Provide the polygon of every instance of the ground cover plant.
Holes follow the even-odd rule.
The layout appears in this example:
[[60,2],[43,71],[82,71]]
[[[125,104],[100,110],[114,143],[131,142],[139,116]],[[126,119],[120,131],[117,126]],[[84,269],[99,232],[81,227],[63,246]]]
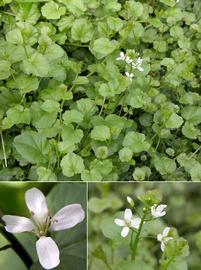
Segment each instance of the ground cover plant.
[[196,270],[200,269],[200,257],[201,253],[200,244],[201,237],[200,226],[201,217],[200,210],[200,195],[201,193],[200,184],[168,183],[147,183],[118,183],[90,184],[89,195],[89,270],[100,270],[98,269],[119,270],[144,269],[149,270]]
[[83,183],[67,183],[53,184],[45,183],[38,185],[36,183],[16,184],[0,184],[0,192],[1,196],[0,201],[0,268],[11,270],[24,270],[29,269],[33,270],[52,269],[57,269],[59,270],[68,268],[72,270],[77,269],[86,270],[86,220],[87,216],[86,205],[86,185]]
[[201,111],[200,83],[201,35],[200,0],[144,0],[139,1],[107,0],[1,0],[0,5],[0,134],[1,139],[0,156],[0,180],[72,180],[95,181],[140,180],[193,180],[201,180],[200,134]]

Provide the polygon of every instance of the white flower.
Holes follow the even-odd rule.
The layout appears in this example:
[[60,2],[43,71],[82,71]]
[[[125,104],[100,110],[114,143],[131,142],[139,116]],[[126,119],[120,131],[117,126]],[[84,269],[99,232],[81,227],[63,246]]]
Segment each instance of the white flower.
[[125,62],[128,64],[132,63],[133,60],[128,56],[125,57]]
[[116,57],[116,60],[120,60],[125,61],[126,57],[126,56],[122,50],[120,53],[120,55],[117,59]]
[[40,264],[46,269],[50,269],[54,268],[59,265],[60,261],[59,257],[60,253],[57,245],[51,237],[46,237],[48,231],[58,231],[68,229],[73,227],[84,220],[85,214],[80,204],[74,204],[68,205],[61,209],[52,217],[50,216],[45,197],[43,193],[37,188],[33,188],[28,190],[25,194],[25,198],[26,204],[31,214],[32,219],[24,217],[11,215],[4,215],[2,218],[6,224],[5,228],[8,232],[12,233],[31,232],[35,233],[39,238],[36,242],[36,249]]
[[126,209],[124,213],[124,220],[120,219],[115,219],[114,222],[119,226],[123,227],[122,232],[121,230],[121,235],[122,237],[126,237],[128,235],[129,231],[129,229],[133,229],[131,228],[138,229],[139,227],[141,222],[141,218],[135,217],[132,215],[132,211],[130,209]]
[[127,197],[127,202],[133,207],[134,206],[134,202],[132,198],[128,196]]
[[162,217],[162,216],[166,215],[166,211],[164,209],[168,206],[163,204],[159,205],[154,204],[151,208],[151,213],[154,218]]
[[133,69],[137,69],[142,72],[143,71],[145,70],[141,67],[141,66],[143,62],[143,59],[139,57],[136,59],[135,58],[135,62],[134,60],[132,64]]
[[170,231],[170,227],[166,227],[163,231],[162,234],[158,234],[157,237],[157,239],[160,243],[161,241],[161,249],[164,253],[165,246],[169,240],[172,240],[173,238],[168,236]]
[[134,74],[133,73],[125,72],[125,74],[129,79],[130,80],[132,81],[132,79],[134,76]]

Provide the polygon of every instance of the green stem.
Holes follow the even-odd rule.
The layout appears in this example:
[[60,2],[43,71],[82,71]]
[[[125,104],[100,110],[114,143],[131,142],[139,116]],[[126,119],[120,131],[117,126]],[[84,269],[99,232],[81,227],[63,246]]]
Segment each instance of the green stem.
[[7,162],[7,158],[5,148],[4,140],[2,131],[0,131],[0,134],[2,146],[3,154],[5,167],[7,168],[8,166]]
[[133,249],[133,235],[134,231],[132,229],[131,233],[130,246],[131,252]]
[[105,262],[105,264],[109,270],[113,270],[109,263],[107,261],[103,261]]
[[33,263],[33,262],[31,258],[27,252],[21,244],[12,234],[8,233],[4,229],[0,227],[0,232],[12,245],[13,250],[17,253],[27,267],[27,269],[31,269],[30,268]]
[[101,117],[101,115],[103,111],[104,106],[106,98],[105,96],[103,99],[103,100],[99,114]]
[[88,48],[88,45],[79,44],[71,43],[65,43],[65,45],[72,46],[80,47],[84,47]]
[[148,210],[147,208],[146,208],[142,217],[141,220],[138,231],[137,232],[136,237],[134,243],[132,247],[132,260],[135,260],[136,255],[137,251],[137,247],[139,242],[142,229],[144,223]]
[[195,156],[197,152],[199,152],[201,150],[201,146],[199,146],[193,154],[188,158],[189,160]]

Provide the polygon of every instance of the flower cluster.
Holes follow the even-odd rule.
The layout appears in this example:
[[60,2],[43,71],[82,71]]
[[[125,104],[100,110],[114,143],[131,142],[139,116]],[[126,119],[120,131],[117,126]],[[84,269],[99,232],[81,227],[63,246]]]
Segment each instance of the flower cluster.
[[[142,226],[146,221],[145,220],[145,215],[143,221],[141,217],[134,216],[132,213],[132,210],[127,208],[124,213],[124,220],[116,218],[114,221],[116,225],[123,227],[121,234],[122,237],[126,237],[128,235],[129,231],[129,230],[133,230],[138,231],[139,227],[142,222]],[[162,217],[166,215],[166,211],[165,210],[167,206],[168,205],[162,204],[155,204],[150,207],[148,205],[146,209],[148,214],[148,211],[151,215],[151,219],[156,218]],[[170,231],[170,227],[166,227],[163,231],[163,232],[157,235],[157,239],[161,244],[161,249],[164,253],[165,247],[169,240],[173,239],[173,238],[169,236]],[[128,195],[127,200],[128,202],[131,207],[134,207],[135,204],[133,200]]]
[[122,50],[120,53],[119,57],[116,58],[116,60],[120,61],[124,61],[128,66],[129,73],[127,70],[125,73],[126,77],[127,76],[131,82],[134,76],[134,73],[133,73],[135,69],[139,70],[140,72],[144,71],[143,67],[142,66],[143,60],[140,56],[139,58],[139,54],[134,51],[136,50],[127,50],[127,51],[125,54]]
[[36,242],[36,249],[40,264],[46,269],[50,269],[54,268],[59,265],[60,261],[60,254],[59,249],[57,245],[53,239],[47,235],[53,231],[59,231],[72,228],[84,220],[85,214],[80,204],[74,204],[68,205],[59,210],[57,213],[51,216],[48,208],[46,203],[46,199],[44,195],[38,188],[33,188],[25,192],[25,198],[26,204],[29,210],[31,215],[31,219],[25,217],[10,215],[4,215],[2,218],[5,223],[6,223],[5,228],[7,232],[14,233],[31,232],[35,234],[38,238]]

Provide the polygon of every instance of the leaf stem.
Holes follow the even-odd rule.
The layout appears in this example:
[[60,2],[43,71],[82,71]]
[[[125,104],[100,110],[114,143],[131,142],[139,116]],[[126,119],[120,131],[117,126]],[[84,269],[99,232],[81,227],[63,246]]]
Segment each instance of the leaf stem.
[[3,135],[2,131],[0,131],[0,134],[2,146],[3,154],[5,167],[7,168],[8,167],[7,160],[6,152],[5,147]]
[[88,48],[88,45],[79,44],[73,43],[65,43],[65,45],[72,46],[80,47],[84,47]]
[[21,259],[25,264],[27,267],[27,269],[31,269],[30,268],[33,263],[33,262],[30,256],[25,249],[17,239],[11,234],[5,231],[5,229],[0,227],[0,232],[12,245],[13,250],[18,254]]
[[106,98],[105,96],[103,99],[103,100],[99,114],[101,117],[101,115],[103,111],[104,106]]
[[189,160],[195,156],[197,152],[199,152],[201,149],[201,144],[192,155],[188,158]]
[[144,222],[148,211],[148,209],[146,208],[142,217],[141,220],[138,231],[137,232],[135,240],[133,245],[132,246],[132,260],[136,260],[135,259],[137,252],[137,248],[140,238],[140,236]]

